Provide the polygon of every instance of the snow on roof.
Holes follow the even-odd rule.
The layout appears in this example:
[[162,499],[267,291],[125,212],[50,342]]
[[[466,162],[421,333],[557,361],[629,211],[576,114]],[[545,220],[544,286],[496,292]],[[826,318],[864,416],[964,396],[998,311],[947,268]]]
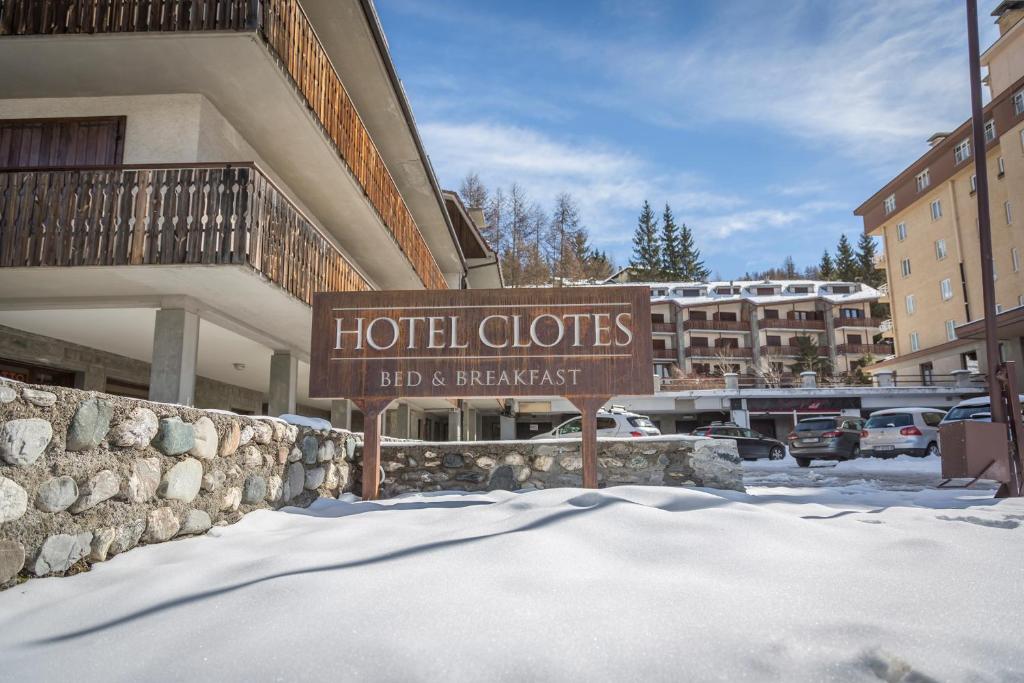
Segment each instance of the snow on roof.
[[[871,302],[879,299],[881,295],[877,290],[862,283],[848,282],[801,280],[770,280],[764,281],[739,280],[733,281],[631,283],[636,284],[646,284],[652,288],[652,303],[665,303],[670,302],[682,307],[745,301],[757,305],[763,305],[811,300],[823,300],[835,304]],[[703,293],[699,296],[679,296],[685,289],[700,289]],[[838,286],[851,288],[849,293],[836,293],[831,289]],[[716,290],[739,288],[740,294],[720,293]],[[772,295],[756,293],[759,288],[773,288]]]

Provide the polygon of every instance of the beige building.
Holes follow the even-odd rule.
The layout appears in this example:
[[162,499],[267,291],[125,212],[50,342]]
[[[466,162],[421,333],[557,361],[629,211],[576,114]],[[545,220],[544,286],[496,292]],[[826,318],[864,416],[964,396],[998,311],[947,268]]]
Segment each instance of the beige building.
[[878,359],[892,355],[891,346],[874,343],[881,321],[871,316],[871,307],[881,296],[878,291],[859,282],[773,281],[651,283],[655,373],[659,377],[691,380],[694,384],[715,383],[727,372],[736,372],[749,383],[791,381],[801,348],[810,342],[835,376],[852,372],[867,357]]
[[[866,233],[883,239],[884,252],[878,263],[887,272],[887,294],[893,317],[882,328],[894,341],[896,357],[873,366],[872,371],[895,371],[898,377],[929,382],[958,370],[983,371],[986,363],[982,341],[972,338],[958,338],[957,327],[982,318],[982,283],[974,166],[977,150],[972,149],[970,119],[950,133],[937,133],[928,140],[932,148],[856,209],[855,214],[863,218]],[[982,56],[992,100],[984,109],[986,146],[984,153],[988,170],[997,311],[1004,311],[1024,304],[1024,21],[1024,9],[1021,2],[1002,2],[993,13],[998,19],[1000,37]]]
[[[172,3],[63,3],[59,13],[49,0],[6,0],[0,11],[0,250],[0,374],[12,378],[246,413],[298,413],[329,418],[338,426],[352,426],[352,404],[311,399],[308,393],[312,292],[501,286],[497,262],[462,203],[439,189],[370,0],[184,0]],[[459,432],[456,404],[440,399],[397,405],[388,423],[402,435],[443,436]]]

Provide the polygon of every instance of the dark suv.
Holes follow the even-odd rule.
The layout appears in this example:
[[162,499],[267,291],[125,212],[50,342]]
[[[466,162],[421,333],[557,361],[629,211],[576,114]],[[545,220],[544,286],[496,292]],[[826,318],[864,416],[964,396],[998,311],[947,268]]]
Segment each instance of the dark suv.
[[782,442],[772,439],[752,430],[740,427],[733,423],[713,423],[708,426],[699,428],[693,432],[693,435],[713,438],[732,439],[736,440],[739,456],[747,460],[755,460],[761,458],[768,458],[772,460],[780,460],[785,457],[786,451],[785,446]]
[[788,437],[790,453],[800,467],[808,467],[813,459],[838,460],[847,460],[860,457],[860,435],[865,421],[858,417],[845,416],[810,417],[799,421],[795,429]]

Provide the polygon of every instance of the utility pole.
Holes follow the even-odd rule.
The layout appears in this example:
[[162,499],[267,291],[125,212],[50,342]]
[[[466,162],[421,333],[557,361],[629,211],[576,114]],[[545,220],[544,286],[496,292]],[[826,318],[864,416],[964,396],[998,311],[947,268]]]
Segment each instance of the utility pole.
[[987,362],[986,370],[991,409],[991,420],[996,423],[1005,423],[1007,419],[1004,407],[1001,385],[997,377],[997,372],[1000,361],[998,346],[995,305],[994,274],[988,185],[986,143],[984,135],[980,65],[980,55],[977,0],[966,0],[972,110],[972,143],[977,187],[976,196],[978,212],[982,276],[983,308]]

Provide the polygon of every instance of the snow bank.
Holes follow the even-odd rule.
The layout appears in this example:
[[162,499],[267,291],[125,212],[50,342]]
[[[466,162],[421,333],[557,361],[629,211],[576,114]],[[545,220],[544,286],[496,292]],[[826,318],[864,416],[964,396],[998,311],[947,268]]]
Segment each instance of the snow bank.
[[902,670],[943,680],[1019,680],[1024,676],[1019,616],[996,612],[999,604],[1019,605],[1024,595],[1020,561],[1024,547],[1024,500],[993,501],[990,492],[919,490],[844,494],[845,488],[766,489],[759,496],[694,489],[621,487],[597,491],[562,489],[514,493],[411,495],[376,503],[322,500],[305,510],[259,511],[208,536],[137,550],[71,578],[36,580],[0,594],[0,660],[10,680],[268,679],[477,681],[482,680],[897,680]]

